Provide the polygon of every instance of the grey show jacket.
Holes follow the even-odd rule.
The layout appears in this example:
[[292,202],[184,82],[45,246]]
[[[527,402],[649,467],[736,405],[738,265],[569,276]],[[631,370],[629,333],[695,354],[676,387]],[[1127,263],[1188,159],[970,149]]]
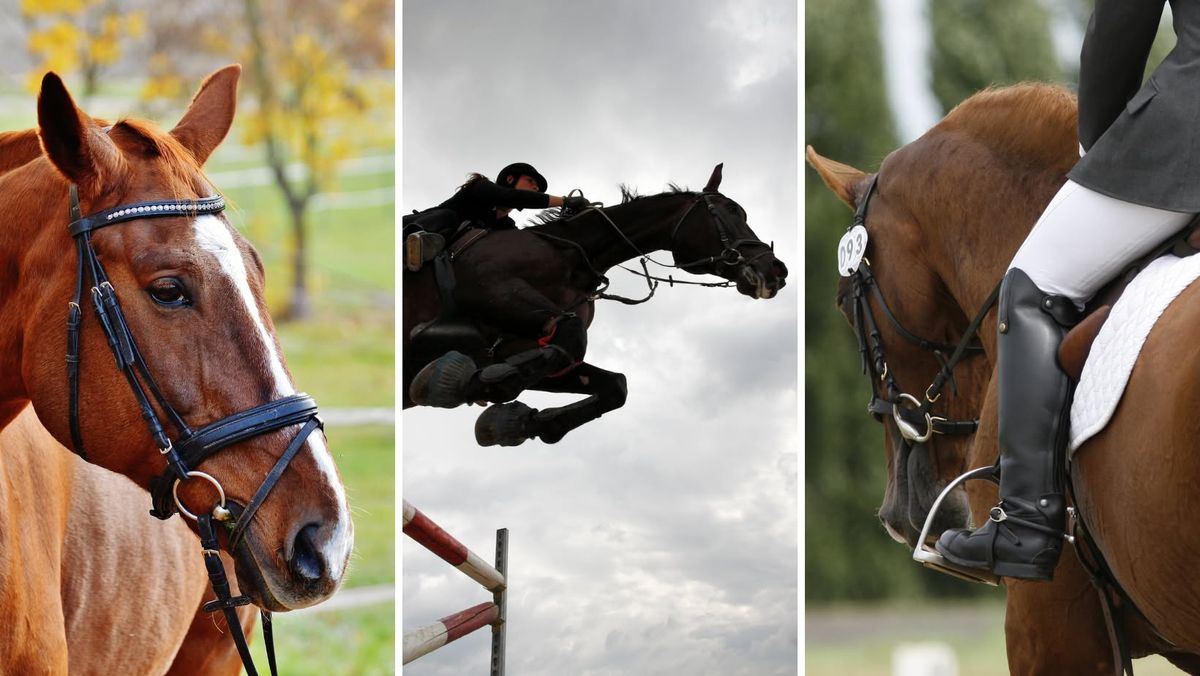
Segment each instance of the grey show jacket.
[[1200,0],[1170,0],[1177,45],[1143,85],[1141,79],[1165,4],[1164,0],[1097,0],[1084,40],[1081,57],[1079,93],[1079,141],[1088,152],[1068,175],[1072,180],[1095,191],[1130,202],[1180,212],[1200,213]]

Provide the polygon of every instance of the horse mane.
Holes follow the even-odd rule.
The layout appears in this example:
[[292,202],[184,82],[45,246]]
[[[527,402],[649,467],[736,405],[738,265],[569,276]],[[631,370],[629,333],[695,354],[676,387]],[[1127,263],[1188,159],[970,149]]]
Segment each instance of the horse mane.
[[1044,83],[1025,82],[1009,86],[988,88],[969,97],[950,111],[933,130],[955,131],[968,135],[998,155],[1015,163],[1055,168],[1064,173],[1078,158],[1076,150],[1077,107],[1075,95],[1063,87]]
[[[665,195],[675,195],[680,194],[695,195],[695,192],[672,182],[668,184],[668,188],[665,192],[649,195],[641,195],[624,183],[619,184],[622,205]],[[563,219],[561,207],[556,207],[544,211],[534,217],[532,227],[546,225],[562,221]]]

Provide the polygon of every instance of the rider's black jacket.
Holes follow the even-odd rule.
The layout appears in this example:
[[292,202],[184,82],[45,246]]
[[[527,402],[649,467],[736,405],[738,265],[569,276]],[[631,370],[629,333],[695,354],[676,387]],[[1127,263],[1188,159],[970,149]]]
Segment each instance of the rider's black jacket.
[[1180,212],[1200,213],[1200,14],[1200,3],[1193,0],[1171,0],[1173,26],[1178,42],[1145,83],[1141,80],[1165,4],[1164,0],[1097,0],[1086,32],[1081,55],[1078,123],[1079,141],[1087,153],[1069,174],[1071,179],[1092,190],[1129,202]]

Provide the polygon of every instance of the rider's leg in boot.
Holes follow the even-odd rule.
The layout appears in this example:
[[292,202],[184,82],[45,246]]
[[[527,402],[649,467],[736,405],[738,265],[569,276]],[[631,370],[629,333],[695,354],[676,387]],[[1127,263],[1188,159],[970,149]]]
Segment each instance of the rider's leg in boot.
[[1001,503],[992,509],[986,524],[976,530],[954,529],[944,532],[935,548],[952,563],[972,568],[989,569],[1001,576],[1025,579],[1049,580],[1062,549],[1065,511],[1059,456],[1066,437],[1071,383],[1057,363],[1057,350],[1066,331],[1077,319],[1078,312],[1069,298],[1043,293],[1022,270],[1014,268],[1006,274],[1001,292],[997,356],[999,380],[998,399]]

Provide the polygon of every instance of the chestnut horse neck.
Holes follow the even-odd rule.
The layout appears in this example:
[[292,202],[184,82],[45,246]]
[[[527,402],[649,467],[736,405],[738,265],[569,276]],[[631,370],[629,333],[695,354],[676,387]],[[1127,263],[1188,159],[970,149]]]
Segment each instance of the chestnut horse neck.
[[1078,158],[1076,138],[1076,104],[1073,96],[1061,87],[1042,84],[1026,84],[982,91],[965,100],[924,136],[889,155],[879,170],[881,183],[876,201],[884,201],[917,228],[915,251],[908,252],[940,278],[966,316],[972,315],[992,290],[1036,220]]

